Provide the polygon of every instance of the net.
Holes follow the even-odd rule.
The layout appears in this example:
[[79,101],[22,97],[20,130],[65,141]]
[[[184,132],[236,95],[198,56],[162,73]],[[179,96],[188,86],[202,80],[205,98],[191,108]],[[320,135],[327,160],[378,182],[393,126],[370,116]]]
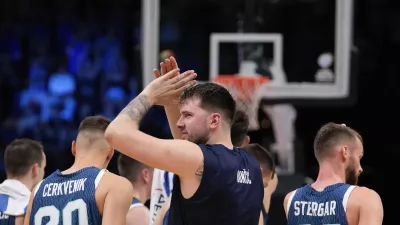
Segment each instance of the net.
[[250,77],[234,75],[219,75],[212,81],[223,86],[228,89],[237,102],[237,109],[243,111],[248,115],[249,119],[249,130],[259,130],[258,111],[259,105],[261,98],[260,87],[269,81],[268,77],[256,76],[258,77],[250,76]]

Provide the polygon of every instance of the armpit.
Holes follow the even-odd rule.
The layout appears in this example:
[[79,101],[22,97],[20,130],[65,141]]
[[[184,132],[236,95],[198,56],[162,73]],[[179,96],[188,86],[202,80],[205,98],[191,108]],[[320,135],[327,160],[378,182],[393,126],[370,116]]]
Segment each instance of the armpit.
[[195,175],[201,180],[203,174],[204,168],[204,159],[202,163],[203,164],[201,164],[197,170],[196,169]]

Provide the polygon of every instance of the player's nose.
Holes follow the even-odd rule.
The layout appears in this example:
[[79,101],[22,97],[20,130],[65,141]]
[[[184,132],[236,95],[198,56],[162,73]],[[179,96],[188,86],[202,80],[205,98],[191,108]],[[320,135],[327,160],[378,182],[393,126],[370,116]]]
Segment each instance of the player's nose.
[[183,129],[184,128],[184,124],[182,120],[183,119],[179,119],[176,125],[178,129]]

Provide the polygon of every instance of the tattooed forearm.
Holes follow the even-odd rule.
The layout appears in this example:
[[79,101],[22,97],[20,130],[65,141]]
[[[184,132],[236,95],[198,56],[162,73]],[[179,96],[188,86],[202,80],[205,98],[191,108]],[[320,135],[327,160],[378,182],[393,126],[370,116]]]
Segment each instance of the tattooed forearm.
[[195,173],[196,177],[197,175],[199,179],[201,179],[203,174],[204,168],[204,159],[202,163]]
[[140,123],[141,120],[150,108],[151,106],[150,102],[147,96],[143,94],[140,94],[129,103],[120,113],[120,114],[124,114],[129,116],[131,120],[136,121],[134,122]]

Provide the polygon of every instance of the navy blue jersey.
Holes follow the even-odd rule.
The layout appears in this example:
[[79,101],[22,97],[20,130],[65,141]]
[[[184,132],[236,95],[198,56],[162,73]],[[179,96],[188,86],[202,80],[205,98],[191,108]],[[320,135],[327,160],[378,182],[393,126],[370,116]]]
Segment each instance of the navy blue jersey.
[[264,190],[262,180],[260,166],[257,160],[243,149],[237,148],[231,150],[222,145],[199,145],[203,153],[204,159],[204,170],[199,187],[194,195],[190,198],[186,199],[182,196],[179,177],[175,175],[174,180],[168,224],[171,225],[222,225],[226,224],[233,225],[256,225],[258,224],[263,203]]
[[40,183],[35,191],[35,195],[33,201],[29,224],[34,225],[56,224],[63,225],[61,224],[80,225],[84,224],[93,225],[101,225],[102,217],[99,211],[96,203],[95,194],[96,189],[105,171],[94,167],[88,167],[73,173],[64,175],[58,170],[49,176]]
[[262,213],[264,225],[267,225],[268,217],[268,213],[266,211],[265,207],[262,207]]
[[0,211],[0,225],[15,225],[15,216],[8,215],[6,214],[2,211]]
[[315,190],[309,185],[307,185],[294,191],[292,195],[290,196],[287,207],[288,217],[288,225],[308,224],[313,225],[324,225],[328,224],[343,225],[347,225],[346,211],[347,203],[350,193],[356,187],[354,186],[342,183],[338,183],[327,187],[321,192]]

